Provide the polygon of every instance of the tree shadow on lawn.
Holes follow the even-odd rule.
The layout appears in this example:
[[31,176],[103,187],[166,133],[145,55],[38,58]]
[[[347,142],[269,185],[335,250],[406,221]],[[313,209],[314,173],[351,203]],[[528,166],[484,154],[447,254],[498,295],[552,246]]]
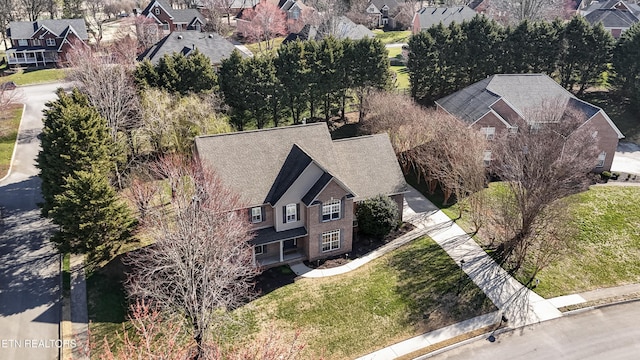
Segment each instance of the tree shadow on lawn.
[[422,331],[431,331],[442,327],[496,310],[495,306],[484,294],[437,244],[429,240],[420,240],[423,244],[394,252],[388,264],[398,272],[398,284],[396,291],[404,297],[410,300],[410,309],[406,320],[408,324],[422,324]]

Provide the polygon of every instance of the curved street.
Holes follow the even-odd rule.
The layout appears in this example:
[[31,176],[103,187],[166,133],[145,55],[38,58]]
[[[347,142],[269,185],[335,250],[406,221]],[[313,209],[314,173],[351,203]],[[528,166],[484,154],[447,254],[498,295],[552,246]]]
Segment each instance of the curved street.
[[496,341],[492,343],[484,339],[476,341],[429,358],[434,359],[472,359],[476,360],[527,359],[561,359],[565,360],[578,359],[636,359],[640,351],[640,327],[637,322],[640,317],[640,300],[629,303],[604,307],[579,313],[496,335]]
[[55,99],[55,91],[62,83],[20,87],[26,105],[20,129],[15,157],[10,175],[0,183],[0,205],[3,209],[0,224],[0,306],[0,359],[58,359],[60,349],[59,330],[61,312],[60,301],[60,256],[49,241],[51,226],[48,221],[41,218],[37,203],[40,199],[40,181],[37,176],[38,170],[35,166],[35,158],[40,148],[38,137],[42,129],[42,111],[46,102]]

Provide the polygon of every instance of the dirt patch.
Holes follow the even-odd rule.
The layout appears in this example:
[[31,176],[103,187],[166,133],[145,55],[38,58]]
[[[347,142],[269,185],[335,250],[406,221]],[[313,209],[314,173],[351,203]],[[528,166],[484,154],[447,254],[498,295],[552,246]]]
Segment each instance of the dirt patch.
[[263,296],[279,288],[294,282],[297,277],[295,273],[286,265],[265,270],[259,275],[254,278],[254,288],[258,296]]

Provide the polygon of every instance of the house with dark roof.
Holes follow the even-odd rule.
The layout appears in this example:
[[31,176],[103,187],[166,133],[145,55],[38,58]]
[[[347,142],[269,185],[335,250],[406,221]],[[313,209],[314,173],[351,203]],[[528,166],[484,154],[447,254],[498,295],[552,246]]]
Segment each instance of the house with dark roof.
[[445,27],[449,26],[452,22],[460,23],[471,20],[477,13],[467,6],[458,6],[454,7],[428,7],[422,8],[414,14],[412,22],[412,32],[414,35],[435,25],[441,24]]
[[601,22],[605,29],[610,31],[614,38],[619,38],[622,33],[630,28],[634,24],[640,21],[640,5],[619,0],[607,0],[605,1],[593,1],[590,5],[579,11],[591,25],[595,25]]
[[[208,57],[213,65],[217,67],[223,59],[228,58],[236,47],[230,42],[216,33],[190,32],[175,32],[167,35],[151,47],[143,52],[138,58],[139,62],[148,59],[155,65],[164,55],[170,55],[174,53],[181,53],[187,57],[196,50]],[[244,57],[247,54],[241,53]]]
[[371,17],[375,26],[379,26],[393,29],[397,27],[396,18],[401,9],[400,8],[400,3],[395,0],[369,0],[369,3],[365,11],[366,11],[367,15]]
[[202,29],[206,23],[205,17],[196,9],[173,9],[169,3],[165,0],[152,0],[142,12],[141,15],[154,20],[157,25],[159,30],[162,33],[166,34],[177,31],[202,31]]
[[375,35],[372,31],[363,25],[354,23],[354,22],[345,16],[338,16],[328,20],[319,27],[308,24],[304,26],[300,32],[294,33],[290,33],[283,41],[285,44],[292,41],[301,40],[301,41],[314,40],[318,41],[327,36],[333,36],[339,39],[344,39],[359,40],[367,37],[372,39]]
[[[305,4],[301,1],[293,0],[263,0],[262,3],[269,3],[275,6],[285,14],[286,24],[288,29],[294,28],[297,29],[301,29],[305,25],[311,14],[315,12],[315,8]],[[244,11],[240,11],[236,17],[237,32],[241,34],[245,34],[250,21]],[[258,2],[253,8],[255,11]]]
[[7,36],[11,41],[11,48],[6,51],[7,62],[11,66],[25,65],[30,66],[49,66],[66,61],[66,55],[69,50],[77,46],[85,46],[88,39],[86,25],[83,19],[52,19],[29,22],[10,22],[7,29]]
[[[610,171],[611,166],[618,143],[624,136],[604,111],[600,108],[576,97],[545,74],[521,74],[505,75],[501,74],[492,76],[471,85],[450,95],[436,101],[437,108],[450,114],[485,134],[487,140],[493,140],[499,133],[518,132],[518,124],[526,123],[534,127],[540,125],[528,121],[528,115],[536,111],[539,107],[552,102],[554,107],[558,107],[563,112],[578,110],[583,114],[584,122],[580,127],[586,126],[595,136],[600,152],[594,172]],[[491,161],[491,153],[489,149],[485,154],[485,161]]]
[[402,210],[406,183],[387,134],[332,140],[326,123],[311,124],[197,137],[195,141],[195,155],[221,178],[224,184],[239,194],[247,205],[246,214],[257,235],[250,241],[254,248],[256,265],[266,267],[307,260],[312,261],[351,252],[355,224],[354,209],[359,201],[381,194],[391,196]]

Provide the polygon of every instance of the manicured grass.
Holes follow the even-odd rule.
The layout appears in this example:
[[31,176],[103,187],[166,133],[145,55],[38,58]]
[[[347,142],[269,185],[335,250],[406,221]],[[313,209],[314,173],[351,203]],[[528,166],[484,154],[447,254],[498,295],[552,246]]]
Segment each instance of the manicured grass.
[[397,74],[396,81],[396,88],[399,89],[405,89],[409,90],[410,88],[410,84],[408,70],[407,72],[406,66],[390,66],[390,69],[393,71]]
[[[541,282],[534,290],[543,297],[547,298],[591,290],[598,288],[615,286],[640,281],[640,215],[640,187],[606,186],[594,186],[590,190],[569,197],[572,223],[578,230],[570,251],[564,256],[542,270],[537,277]],[[462,201],[442,210],[452,219],[458,218],[459,206],[463,206],[463,217],[455,222],[468,232],[475,230],[469,219],[468,209]],[[506,188],[502,183],[492,183],[484,191],[489,199],[493,198]],[[475,237],[481,244],[486,242],[477,236],[482,236],[482,232]]]
[[640,282],[640,187],[610,187],[592,187],[589,191],[572,196],[576,202],[570,209],[575,218],[574,225],[579,229],[575,250],[571,255],[556,262],[544,270],[539,277],[541,281],[535,291],[546,298],[599,288]]
[[402,54],[402,48],[400,47],[390,47],[392,48],[387,48],[388,53],[388,57],[391,58],[397,57]]
[[309,359],[339,359],[354,358],[416,335],[495,310],[491,303],[436,243],[426,237],[420,239],[354,271],[340,276],[316,279],[302,279],[272,292],[252,302],[242,309],[255,315],[263,325],[273,324],[280,330],[285,332],[300,328],[307,343],[302,358]]
[[59,81],[65,79],[65,73],[64,69],[42,69],[38,70],[21,70],[14,74],[0,78],[0,82],[12,81],[19,85],[25,85]]
[[373,30],[376,39],[380,39],[384,44],[397,43],[407,43],[411,35],[411,31],[407,30],[408,31],[385,31],[378,29]]
[[22,104],[15,104],[10,107],[8,111],[0,115],[0,178],[4,177],[7,173],[10,166],[11,159],[13,152],[23,111],[23,107]]
[[[245,46],[255,55],[261,55],[265,53],[266,53],[265,48],[265,42],[255,42],[257,43],[245,44]],[[284,39],[284,37],[277,37],[279,38],[275,38],[273,44],[273,48],[269,52],[276,53],[278,48],[281,46],[282,42]],[[262,53],[260,50],[260,44],[262,47]]]

